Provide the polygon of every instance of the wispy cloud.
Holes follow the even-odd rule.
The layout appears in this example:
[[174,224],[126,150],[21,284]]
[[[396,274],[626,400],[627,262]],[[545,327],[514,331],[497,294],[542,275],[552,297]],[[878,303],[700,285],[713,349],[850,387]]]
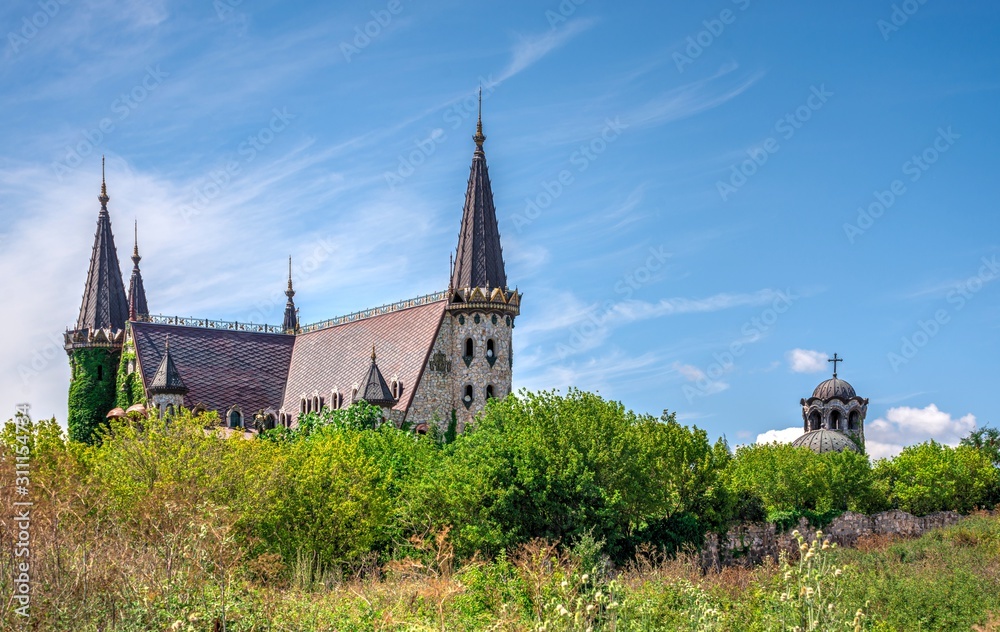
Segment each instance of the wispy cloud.
[[549,30],[541,34],[520,36],[512,48],[510,61],[496,79],[497,83],[501,83],[521,72],[539,61],[551,52],[559,48],[577,36],[590,28],[597,22],[593,19],[575,19],[558,28]]

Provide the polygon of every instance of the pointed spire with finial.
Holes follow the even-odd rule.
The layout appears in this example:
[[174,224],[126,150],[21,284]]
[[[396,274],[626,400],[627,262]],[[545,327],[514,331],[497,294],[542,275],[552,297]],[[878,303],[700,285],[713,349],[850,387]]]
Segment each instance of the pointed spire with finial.
[[102,154],[102,178],[101,191],[98,199],[100,202],[102,207],[102,211],[107,212],[107,204],[110,199],[107,193],[106,183],[105,176],[105,158]]
[[88,273],[77,323],[76,330],[87,330],[109,329],[116,331],[122,330],[129,317],[129,306],[113,236],[110,217],[107,206],[108,200],[104,166],[105,162],[102,156],[102,177],[101,192],[98,198],[101,203]]
[[177,394],[182,395],[186,394],[188,390],[181,377],[173,360],[169,346],[169,336],[167,334],[164,345],[164,351],[161,361],[147,390],[150,395],[163,394]]
[[134,225],[134,242],[133,253],[131,258],[134,264],[130,280],[128,294],[129,320],[135,321],[149,314],[149,311],[140,270],[139,265],[141,258],[139,254],[137,243],[137,219]]
[[478,99],[478,116],[476,134],[472,137],[477,147],[476,152],[477,155],[483,155],[483,145],[487,137],[483,134],[482,117],[482,88],[480,84]]
[[298,330],[298,311],[294,304],[293,298],[295,294],[292,281],[292,260],[290,255],[289,262],[287,288],[285,294],[288,299],[286,305],[283,322],[283,330],[287,333],[296,333]]
[[480,113],[477,123],[477,130],[473,139],[476,145],[471,167],[456,255],[454,261],[450,285],[453,292],[477,288],[491,289],[496,288],[506,289],[507,281],[503,259],[496,213],[483,144],[486,138],[482,131],[481,109],[482,97],[480,86]]

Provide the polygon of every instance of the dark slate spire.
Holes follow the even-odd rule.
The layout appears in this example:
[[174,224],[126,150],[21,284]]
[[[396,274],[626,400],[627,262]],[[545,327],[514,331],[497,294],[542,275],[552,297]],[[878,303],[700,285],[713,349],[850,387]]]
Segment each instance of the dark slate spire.
[[283,325],[283,330],[288,333],[295,333],[298,329],[298,318],[297,311],[294,304],[293,299],[295,293],[293,289],[292,280],[292,268],[291,257],[289,257],[289,272],[287,288],[285,293],[287,300],[284,316]]
[[463,213],[456,257],[450,285],[455,290],[478,287],[507,289],[507,282],[493,197],[483,146],[486,138],[482,130],[481,107],[481,92],[480,88],[480,111],[476,133],[473,137],[476,147],[473,158]]
[[130,320],[136,320],[141,316],[147,316],[149,312],[139,265],[141,258],[138,251],[137,242],[137,221],[136,221],[133,253],[131,258],[134,265],[131,275],[128,293],[129,317]]
[[374,343],[372,347],[371,364],[366,379],[361,385],[354,401],[363,400],[372,405],[384,408],[390,408],[395,405],[396,401],[389,387],[377,366],[376,358]]
[[186,394],[188,390],[180,376],[170,354],[169,347],[169,338],[167,338],[165,345],[164,354],[157,370],[147,390],[149,395],[164,394]]
[[109,200],[104,175],[104,162],[102,157],[102,179],[101,192],[98,198],[101,204],[90,265],[76,329],[103,329],[122,330],[128,317],[128,305],[115,245],[107,205]]

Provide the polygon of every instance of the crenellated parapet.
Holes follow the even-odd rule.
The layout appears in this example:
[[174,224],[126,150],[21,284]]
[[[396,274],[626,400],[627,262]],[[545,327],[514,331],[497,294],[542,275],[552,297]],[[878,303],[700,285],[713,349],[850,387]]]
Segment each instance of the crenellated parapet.
[[519,315],[522,295],[517,289],[511,290],[496,288],[485,288],[476,287],[452,290],[449,296],[448,311],[495,311],[514,316]]

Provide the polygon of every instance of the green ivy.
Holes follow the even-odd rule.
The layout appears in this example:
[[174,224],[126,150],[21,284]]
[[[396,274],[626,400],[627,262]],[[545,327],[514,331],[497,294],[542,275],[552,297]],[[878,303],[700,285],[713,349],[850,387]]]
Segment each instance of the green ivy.
[[119,364],[117,374],[116,405],[124,409],[138,403],[145,403],[145,393],[139,372],[128,373],[128,365],[130,361],[136,361],[137,356],[135,351],[134,344],[130,341],[125,344]]
[[68,425],[69,435],[72,440],[91,444],[96,442],[98,430],[107,426],[106,416],[109,410],[115,407],[116,397],[116,387],[115,370],[118,364],[119,353],[116,349],[98,348],[74,350],[71,361],[73,368],[68,400]]

